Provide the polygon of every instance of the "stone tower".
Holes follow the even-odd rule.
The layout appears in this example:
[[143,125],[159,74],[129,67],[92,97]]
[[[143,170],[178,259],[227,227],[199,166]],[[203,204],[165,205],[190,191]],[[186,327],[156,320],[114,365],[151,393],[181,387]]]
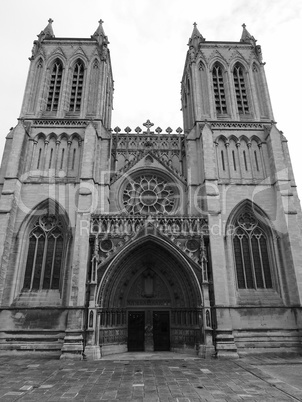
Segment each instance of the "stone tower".
[[195,213],[201,208],[208,216],[212,283],[212,313],[215,323],[214,341],[217,355],[226,355],[261,350],[272,351],[282,346],[289,349],[300,346],[301,310],[301,256],[301,211],[287,145],[287,140],[275,124],[265,74],[261,48],[243,23],[243,32],[239,42],[207,42],[195,25],[188,44],[188,49],[182,81],[182,105],[186,143],[186,154],[189,177],[188,182],[189,193],[201,195],[189,200]]
[[0,174],[0,262],[0,351],[19,350],[40,350],[55,353],[63,358],[99,358],[104,355],[129,351],[179,351],[206,357],[212,355],[233,357],[254,351],[296,350],[300,348],[302,273],[301,212],[285,137],[275,126],[260,48],[244,26],[240,42],[211,42],[204,39],[194,24],[182,80],[182,105],[184,128],[162,130],[149,120],[141,127],[111,128],[113,81],[108,44],[101,22],[91,38],[56,38],[50,21],[34,43],[19,123],[7,136]]
[[[18,125],[7,136],[1,171],[1,263],[0,298],[2,306],[10,306],[8,310],[2,311],[2,338],[12,340],[0,345],[4,349],[30,349],[61,350],[63,338],[68,342],[70,329],[72,349],[81,355],[83,347],[83,331],[85,319],[87,268],[89,249],[89,229],[90,211],[93,206],[92,196],[100,190],[106,203],[108,204],[107,185],[103,180],[102,172],[109,170],[109,158],[111,116],[113,96],[113,82],[108,41],[100,21],[97,29],[90,39],[55,38],[51,20],[34,42],[23,103]],[[45,337],[41,340],[41,330]]]

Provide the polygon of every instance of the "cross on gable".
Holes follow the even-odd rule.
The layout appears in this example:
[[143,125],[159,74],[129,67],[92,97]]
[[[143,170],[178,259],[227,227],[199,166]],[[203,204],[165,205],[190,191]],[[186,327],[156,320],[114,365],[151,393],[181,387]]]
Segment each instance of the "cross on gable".
[[48,23],[52,24],[54,21],[50,18],[48,21]]
[[150,122],[149,118],[146,122],[147,123],[143,123],[143,127],[144,125],[147,129],[147,134],[150,134],[150,129],[154,124]]

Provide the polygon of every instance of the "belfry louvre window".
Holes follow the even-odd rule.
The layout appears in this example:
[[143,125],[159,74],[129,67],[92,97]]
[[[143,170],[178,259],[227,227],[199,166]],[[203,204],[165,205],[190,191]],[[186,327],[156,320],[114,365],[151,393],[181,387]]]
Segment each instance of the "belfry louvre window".
[[239,217],[237,221],[237,226],[233,238],[234,253],[236,268],[238,288],[241,289],[255,289],[272,288],[272,282],[268,249],[267,236],[259,226],[259,224],[251,212],[244,212]]
[[249,112],[249,108],[247,94],[245,81],[244,76],[244,72],[243,68],[240,64],[236,64],[233,71],[234,81],[236,96],[238,110],[239,114],[248,114]]
[[81,102],[83,89],[84,71],[84,66],[82,62],[78,61],[75,65],[73,73],[73,78],[72,82],[71,93],[69,111],[76,112],[76,111],[80,111],[81,107]]
[[60,220],[54,215],[46,214],[39,218],[30,233],[28,251],[23,288],[25,290],[59,289],[62,263],[64,238],[62,226]]
[[53,65],[51,74],[49,90],[48,94],[46,110],[49,111],[57,111],[58,109],[60,93],[62,80],[62,75],[63,69],[62,64],[58,59]]
[[224,85],[222,68],[219,64],[215,64],[212,71],[213,80],[213,84],[215,101],[216,112],[220,114],[226,114],[227,112],[226,101]]

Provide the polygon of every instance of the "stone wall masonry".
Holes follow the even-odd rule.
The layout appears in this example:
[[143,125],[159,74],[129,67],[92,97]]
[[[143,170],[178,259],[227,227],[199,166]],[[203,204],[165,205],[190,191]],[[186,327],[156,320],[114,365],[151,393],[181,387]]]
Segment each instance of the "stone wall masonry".
[[[302,307],[289,308],[284,306],[276,307],[246,307],[239,308],[230,308],[229,310],[232,318],[234,335],[239,354],[246,353],[259,353],[264,351],[271,352],[277,350],[287,352],[301,351],[302,334],[301,327]],[[219,311],[224,311],[220,307]]]
[[11,130],[11,132],[7,135],[6,139],[3,153],[1,162],[0,173],[0,189],[2,193],[2,187],[4,182],[4,178],[6,174],[6,172],[7,166],[11,151],[13,139],[13,133],[12,135],[13,130]]
[[77,220],[77,225],[74,238],[74,243],[72,259],[72,264],[71,271],[72,269],[71,280],[71,294],[69,302],[69,305],[74,306],[82,306],[85,304],[86,292],[87,270],[90,262],[88,258],[89,254],[89,237],[90,217],[90,213],[78,213]]
[[10,307],[5,309],[0,309],[0,320],[1,324],[0,335],[0,354],[16,350],[21,352],[32,351],[37,351],[50,353],[54,353],[60,357],[63,344],[63,340],[65,336],[68,325],[68,315],[82,315],[81,309],[59,308],[34,308],[30,307],[22,308],[23,307],[14,308]]
[[218,178],[216,164],[216,160],[215,149],[213,143],[213,136],[212,131],[207,124],[203,127],[202,132],[201,140],[202,142],[203,168],[205,180],[215,180]]
[[1,229],[0,234],[0,259],[1,263],[0,274],[0,305],[4,302],[3,299],[4,292],[6,288],[6,278],[8,273],[10,273],[9,264],[15,231],[14,231],[15,223],[21,186],[17,179],[6,180],[0,201],[0,225]]
[[92,124],[89,124],[85,131],[85,135],[83,147],[82,165],[81,170],[81,179],[89,179],[95,177],[94,165],[96,148],[96,131]]

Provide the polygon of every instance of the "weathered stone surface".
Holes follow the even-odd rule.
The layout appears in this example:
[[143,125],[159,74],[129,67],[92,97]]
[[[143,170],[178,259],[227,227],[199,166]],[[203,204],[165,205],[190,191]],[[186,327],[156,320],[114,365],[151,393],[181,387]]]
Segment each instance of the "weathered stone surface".
[[[276,126],[269,97],[260,47],[244,27],[241,42],[206,41],[195,26],[191,36],[181,84],[184,129],[160,128],[150,119],[133,129],[111,128],[113,78],[107,37],[100,22],[94,36],[84,39],[54,37],[51,19],[34,44],[19,123],[7,137],[0,174],[0,352],[38,350],[61,355],[62,359],[94,359],[131,350],[171,350],[198,356],[238,357],[249,353],[275,351],[299,351],[301,347],[302,309],[302,216],[286,139]],[[79,390],[63,392],[60,398],[77,398]],[[107,391],[103,398],[119,398],[119,393]],[[178,389],[170,397],[187,398]],[[154,390],[150,389],[144,396],[152,399]],[[142,396],[138,386],[135,396]]]

